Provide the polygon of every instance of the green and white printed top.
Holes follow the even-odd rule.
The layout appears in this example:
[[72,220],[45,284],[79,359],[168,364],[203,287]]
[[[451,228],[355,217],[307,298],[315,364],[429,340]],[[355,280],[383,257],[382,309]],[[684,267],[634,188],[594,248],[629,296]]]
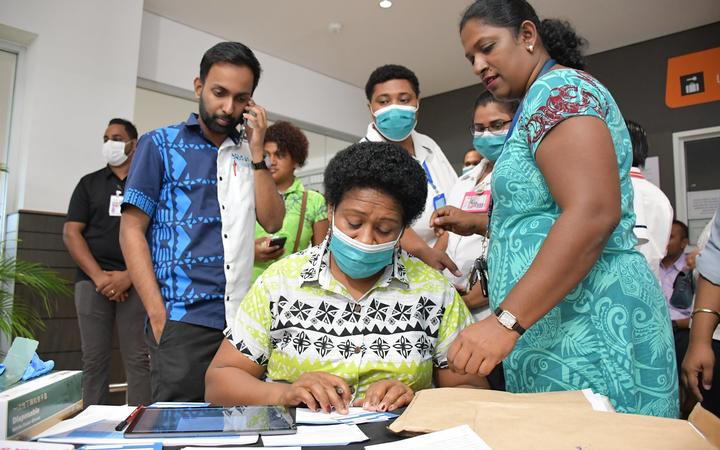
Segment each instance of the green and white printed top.
[[393,260],[373,287],[359,300],[354,300],[343,285],[334,279],[329,269],[328,239],[321,244],[285,258],[270,266],[255,282],[241,304],[234,321],[226,330],[226,336],[237,349],[253,361],[267,368],[266,377],[268,381],[294,382],[305,372],[321,371],[342,377],[354,389],[356,398],[362,398],[371,384],[382,379],[397,379],[416,391],[432,386],[433,367],[447,368],[447,350],[460,331],[473,322],[471,316],[461,298],[441,273],[404,252],[396,251]]

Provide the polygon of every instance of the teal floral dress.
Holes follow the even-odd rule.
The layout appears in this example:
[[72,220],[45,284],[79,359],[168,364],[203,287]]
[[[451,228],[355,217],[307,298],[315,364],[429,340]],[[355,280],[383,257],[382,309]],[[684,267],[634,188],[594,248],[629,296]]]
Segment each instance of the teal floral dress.
[[590,388],[594,391],[608,396],[617,411],[669,417],[678,417],[678,384],[671,324],[664,298],[658,283],[642,255],[635,251],[633,193],[629,172],[632,161],[632,149],[628,132],[618,107],[607,89],[586,73],[572,69],[557,69],[544,74],[532,85],[523,102],[523,110],[511,137],[506,143],[494,169],[492,183],[494,206],[492,214],[489,258],[490,302],[493,309],[499,306],[528,269],[561,212],[535,160],[535,154],[543,138],[555,125],[572,116],[594,116],[605,122],[612,136],[619,168],[622,216],[598,260],[586,278],[555,307],[523,335],[504,363],[507,389],[512,392],[540,392]]

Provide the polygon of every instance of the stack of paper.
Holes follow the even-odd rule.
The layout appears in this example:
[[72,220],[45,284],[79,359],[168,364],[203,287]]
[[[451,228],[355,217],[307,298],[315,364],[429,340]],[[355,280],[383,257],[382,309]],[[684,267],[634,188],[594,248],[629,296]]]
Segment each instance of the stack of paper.
[[5,450],[74,450],[74,445],[36,443],[23,441],[9,440],[0,440],[0,449]]
[[387,421],[398,417],[398,414],[389,412],[376,412],[368,411],[360,407],[350,407],[347,414],[341,414],[337,412],[326,413],[321,411],[316,412],[312,411],[307,408],[296,408],[296,422],[299,424],[311,424],[315,425],[322,424],[358,424]]
[[132,444],[122,445],[118,444],[104,445],[87,445],[79,448],[78,450],[162,450],[162,443],[157,442],[153,444]]
[[262,436],[263,445],[268,447],[289,446],[347,445],[354,442],[362,442],[368,440],[368,437],[355,425],[336,424],[336,425],[297,426],[297,434],[288,435],[266,436]]
[[441,447],[444,450],[493,450],[467,425],[460,426],[407,439],[389,443],[366,446],[365,450],[436,450]]

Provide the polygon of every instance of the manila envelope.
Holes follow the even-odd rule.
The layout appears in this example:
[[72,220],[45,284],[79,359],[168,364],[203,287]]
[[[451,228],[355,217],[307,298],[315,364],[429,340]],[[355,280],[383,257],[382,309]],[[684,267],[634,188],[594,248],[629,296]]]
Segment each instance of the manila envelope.
[[537,405],[519,404],[496,404],[492,411],[485,408],[478,408],[473,429],[494,450],[591,450],[595,449],[610,450],[644,449],[661,450],[716,450],[718,449],[702,436],[688,421],[647,416],[565,408],[556,404]]
[[478,407],[484,408],[491,412],[496,404],[510,404],[519,403],[535,405],[552,404],[559,404],[571,411],[592,411],[592,407],[582,391],[572,391],[520,394],[496,391],[466,388],[439,388],[419,391],[401,416],[390,425],[389,429],[396,433],[410,434],[427,433],[466,424],[473,427]]

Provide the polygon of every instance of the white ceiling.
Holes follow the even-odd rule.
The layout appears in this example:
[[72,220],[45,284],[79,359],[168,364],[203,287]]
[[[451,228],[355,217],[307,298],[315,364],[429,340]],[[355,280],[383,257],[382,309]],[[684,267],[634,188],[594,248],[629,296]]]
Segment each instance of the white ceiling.
[[[381,64],[392,63],[403,64],[415,71],[420,80],[422,95],[429,96],[478,83],[464,57],[459,41],[457,26],[461,13],[471,0],[394,0],[391,9],[381,9],[376,0],[145,0],[145,9],[161,16],[224,38],[242,42],[254,49],[362,88],[372,70]],[[540,18],[553,17],[567,19],[589,43],[587,54],[596,53],[715,22],[720,21],[720,0],[550,0],[531,0]],[[337,34],[329,31],[330,22],[340,23],[343,27]]]

